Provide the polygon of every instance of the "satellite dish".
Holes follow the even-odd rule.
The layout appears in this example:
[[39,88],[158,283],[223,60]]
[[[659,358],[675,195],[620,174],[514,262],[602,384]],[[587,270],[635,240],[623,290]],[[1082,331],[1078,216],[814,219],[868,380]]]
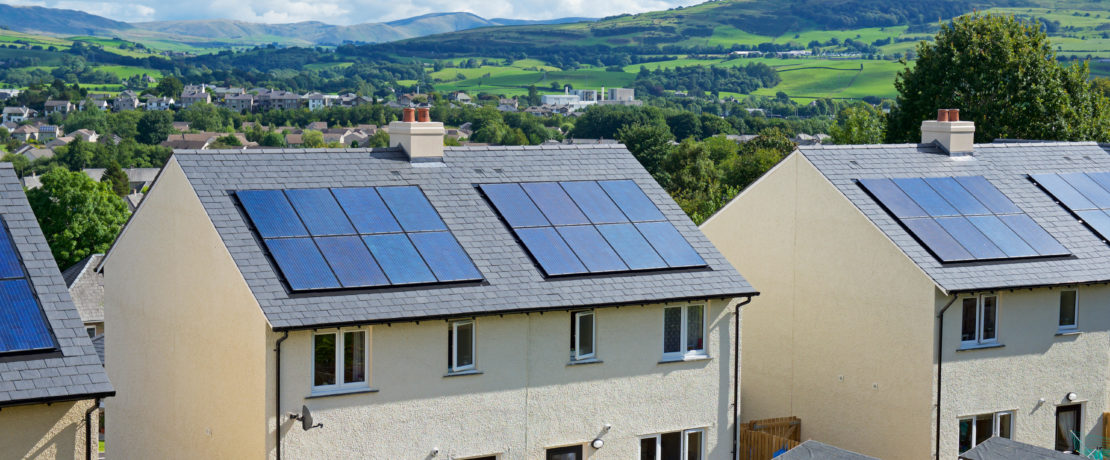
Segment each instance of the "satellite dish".
[[307,431],[313,428],[323,428],[323,423],[313,424],[313,418],[311,413],[307,406],[303,404],[301,414],[294,413],[290,413],[289,416],[291,419],[300,421],[302,424],[302,429]]

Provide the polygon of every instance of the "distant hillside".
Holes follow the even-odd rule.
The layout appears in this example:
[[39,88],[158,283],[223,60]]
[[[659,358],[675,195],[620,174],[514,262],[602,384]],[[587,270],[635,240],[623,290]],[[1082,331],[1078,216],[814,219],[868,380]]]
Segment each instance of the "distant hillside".
[[21,32],[44,32],[53,34],[76,35],[108,35],[120,30],[124,30],[132,28],[130,24],[117,21],[75,10],[57,9],[34,6],[17,6],[0,4],[0,27]]

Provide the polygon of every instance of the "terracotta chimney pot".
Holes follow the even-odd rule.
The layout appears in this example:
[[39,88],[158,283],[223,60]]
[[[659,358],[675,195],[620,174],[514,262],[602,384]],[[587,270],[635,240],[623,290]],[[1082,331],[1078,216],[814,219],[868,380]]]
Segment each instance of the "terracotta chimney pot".
[[403,108],[403,116],[402,121],[405,122],[410,123],[415,121],[415,110],[412,108]]
[[946,109],[938,109],[937,116],[937,121],[940,122],[948,122],[949,120],[949,111]]
[[959,109],[949,109],[947,110],[948,114],[948,121],[951,122],[956,122],[960,121],[959,114]]
[[428,108],[418,108],[417,111],[417,122],[430,122],[430,116]]

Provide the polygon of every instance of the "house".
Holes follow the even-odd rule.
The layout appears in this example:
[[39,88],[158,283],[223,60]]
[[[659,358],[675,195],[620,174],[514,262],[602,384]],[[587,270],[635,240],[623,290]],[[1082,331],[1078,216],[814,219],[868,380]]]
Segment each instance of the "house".
[[[128,178],[129,184],[129,189],[133,192],[141,192],[145,188],[150,186],[154,181],[160,172],[161,168],[122,168]],[[106,170],[105,168],[86,168],[81,171],[95,181],[100,182]]]
[[146,95],[145,100],[144,109],[150,111],[159,111],[170,110],[175,104],[175,100],[171,97],[159,97],[152,95]]
[[[372,459],[421,458],[584,459],[600,448],[606,458],[644,458],[685,446],[688,460],[729,457],[734,446],[734,342],[740,305],[755,293],[625,148],[613,146],[443,148],[443,124],[421,121],[390,124],[392,148],[237,151],[177,151],[104,260],[107,370],[118,384],[119,396],[106,401],[111,455],[123,458],[338,458],[354,456]],[[272,239],[275,235],[308,235],[292,206],[322,219],[307,218],[326,256],[306,236]],[[543,207],[519,207],[531,192]],[[339,270],[322,272],[327,256]],[[353,236],[323,237],[339,231]]]
[[314,130],[322,132],[328,130],[328,126],[327,122],[323,121],[318,121],[316,122],[311,122],[306,125],[305,129],[310,130]]
[[1110,249],[1106,221],[1089,199],[1110,207],[1110,194],[1105,188],[1110,157],[1097,143],[973,143],[974,122],[951,121],[950,112],[922,123],[922,144],[801,146],[700,227],[737,269],[745,271],[765,293],[744,310],[742,416],[746,421],[790,414],[805,421],[800,435],[880,458],[953,458],[994,435],[1045,448],[1075,451],[1077,439],[1089,446],[1103,431],[1102,413],[1110,411],[1110,311]]
[[94,434],[99,423],[94,413],[101,399],[115,394],[77,312],[66,291],[66,286],[11,164],[0,164],[0,220],[4,221],[0,228],[0,257],[3,261],[0,279],[4,294],[0,304],[0,317],[3,325],[0,329],[0,458],[85,458],[88,449],[97,449]]
[[328,101],[322,93],[315,92],[305,94],[302,98],[304,101],[307,108],[313,111],[321,109],[327,106]]
[[23,91],[16,89],[8,89],[0,89],[0,101],[5,100],[16,97]]
[[40,142],[48,142],[58,137],[63,134],[60,127],[53,125],[48,125],[44,124],[38,126],[38,135],[37,140]]
[[25,107],[4,107],[2,112],[3,118],[3,122],[8,123],[22,123],[36,116],[38,111]]
[[160,143],[161,146],[168,147],[172,149],[206,149],[211,143],[215,142],[216,138],[221,136],[221,134],[215,133],[194,133],[192,134],[186,133],[184,134],[172,134],[168,136],[167,140]]
[[190,122],[180,122],[176,121],[172,122],[172,126],[173,130],[182,133],[184,133],[190,130]]
[[303,134],[291,134],[285,134],[285,142],[288,147],[298,148],[303,147],[304,143],[303,138]]
[[94,109],[105,111],[109,110],[109,106],[106,100],[102,99],[90,99],[92,98],[79,101],[78,106],[78,111],[83,111],[87,110]]
[[449,100],[462,104],[467,105],[472,103],[472,98],[466,93],[461,91],[457,91],[449,94]]
[[38,139],[39,132],[38,127],[31,125],[22,125],[11,131],[12,138],[24,142],[29,142]]
[[97,142],[100,137],[98,133],[92,130],[88,129],[78,129],[68,134],[69,137],[80,137],[86,141],[91,142]]
[[104,289],[103,274],[97,271],[98,266],[103,258],[104,254],[92,254],[62,272],[62,276],[70,295],[84,325],[85,331],[90,339],[94,338],[104,333],[104,312],[103,305]]
[[274,90],[258,94],[258,101],[256,101],[260,106],[259,110],[289,110],[301,107],[301,96],[291,92],[280,90]]
[[55,113],[66,115],[76,110],[76,108],[69,100],[56,100],[50,99],[45,102],[44,107],[44,114],[48,116]]
[[44,148],[37,148],[32,145],[25,145],[24,147],[17,149],[14,153],[23,156],[32,162],[42,158],[52,158],[55,154],[55,153],[52,147]]
[[247,93],[242,94],[228,94],[224,100],[224,105],[230,110],[242,113],[249,113],[254,110],[254,95]]
[[1005,438],[996,436],[990,438],[964,453],[960,455],[959,460],[1067,460],[1076,459],[1075,455],[1067,454],[1053,450],[1021,443]]
[[136,110],[140,104],[139,98],[137,94],[130,90],[125,90],[117,95],[113,102],[112,106],[114,111]]
[[181,93],[179,103],[184,109],[196,103],[211,103],[212,101],[211,95],[201,87],[197,87],[195,88],[188,88]]

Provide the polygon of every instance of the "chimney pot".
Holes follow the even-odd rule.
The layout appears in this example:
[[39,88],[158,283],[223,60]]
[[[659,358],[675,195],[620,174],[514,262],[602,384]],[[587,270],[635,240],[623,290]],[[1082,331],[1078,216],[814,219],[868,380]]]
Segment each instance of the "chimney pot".
[[418,108],[417,111],[417,122],[430,122],[430,116],[428,108]]
[[947,122],[949,121],[948,114],[949,113],[947,109],[938,109],[937,116],[937,121],[940,122]]
[[403,108],[403,116],[402,121],[408,123],[415,122],[415,110],[412,108]]
[[959,109],[938,109],[937,120],[924,120],[921,126],[922,144],[935,144],[946,152],[952,157],[962,157],[969,158],[974,152],[974,123],[967,121],[959,121]]
[[959,114],[959,109],[948,109],[948,121],[951,122],[956,122],[960,121]]

